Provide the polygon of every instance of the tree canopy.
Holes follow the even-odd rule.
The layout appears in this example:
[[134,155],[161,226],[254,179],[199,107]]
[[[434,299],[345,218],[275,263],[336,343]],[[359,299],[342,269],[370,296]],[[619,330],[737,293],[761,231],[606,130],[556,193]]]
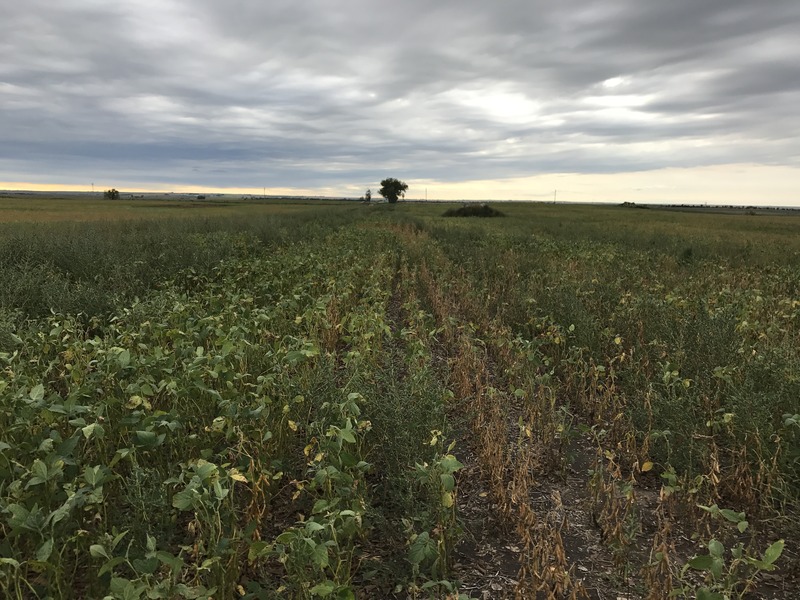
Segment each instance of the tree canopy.
[[387,178],[381,181],[381,187],[379,191],[380,195],[387,199],[389,203],[396,203],[400,197],[404,197],[408,186],[406,183],[395,178]]

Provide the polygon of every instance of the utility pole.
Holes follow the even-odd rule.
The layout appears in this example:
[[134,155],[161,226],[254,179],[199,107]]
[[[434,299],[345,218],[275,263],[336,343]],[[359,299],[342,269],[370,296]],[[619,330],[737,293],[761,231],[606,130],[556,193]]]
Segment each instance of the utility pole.
[[428,198],[427,190],[427,186],[425,189],[425,197],[426,203]]
[[556,204],[557,194],[557,190],[554,190],[554,196],[553,203]]
[[92,182],[92,192],[93,194],[95,190],[94,189],[94,183]]

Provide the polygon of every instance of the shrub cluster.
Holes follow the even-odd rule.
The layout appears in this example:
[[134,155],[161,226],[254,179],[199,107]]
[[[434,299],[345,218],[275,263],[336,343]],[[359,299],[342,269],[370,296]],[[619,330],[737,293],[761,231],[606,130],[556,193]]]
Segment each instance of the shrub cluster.
[[442,215],[446,217],[498,217],[505,216],[502,212],[484,203],[479,205],[463,205],[462,207],[449,209]]

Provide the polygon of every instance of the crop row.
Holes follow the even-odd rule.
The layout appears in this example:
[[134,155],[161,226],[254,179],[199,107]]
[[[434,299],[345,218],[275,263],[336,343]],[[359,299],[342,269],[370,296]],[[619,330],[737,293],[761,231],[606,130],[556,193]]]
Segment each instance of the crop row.
[[[786,542],[777,538],[798,527],[791,513],[800,492],[798,408],[798,273],[792,268],[734,268],[722,261],[681,264],[668,255],[645,251],[632,252],[615,245],[559,240],[459,224],[429,229],[412,242],[423,268],[419,284],[427,308],[435,315],[450,355],[456,396],[468,399],[483,470],[500,511],[515,529],[522,548],[516,593],[521,597],[581,597],[603,577],[618,581],[618,592],[642,594],[654,599],[670,596],[725,597],[752,591],[760,572],[773,571]],[[587,534],[579,545],[603,547],[586,569],[585,549],[562,540],[570,520]],[[677,540],[691,537],[702,544],[676,550]],[[573,496],[570,507],[563,504],[561,493]],[[782,531],[772,529],[772,522],[783,523]]]
[[418,339],[426,337],[425,323],[397,277],[399,259],[390,237],[376,230],[334,234],[318,244],[294,244],[278,251],[225,260],[207,274],[184,271],[158,291],[103,320],[61,315],[27,321],[11,334],[11,347],[0,353],[4,377],[0,383],[0,529],[0,588],[7,597],[215,598],[236,597],[353,597],[356,590],[449,586],[447,532],[454,524],[457,460],[445,447],[444,390]]

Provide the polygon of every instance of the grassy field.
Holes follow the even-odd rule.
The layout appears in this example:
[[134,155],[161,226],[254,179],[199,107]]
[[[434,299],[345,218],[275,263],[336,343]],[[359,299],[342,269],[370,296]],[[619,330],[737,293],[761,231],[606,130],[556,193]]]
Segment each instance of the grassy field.
[[495,204],[507,216],[489,219],[443,218],[445,205],[257,202],[210,204],[159,201],[12,200],[0,200],[0,438],[0,592],[7,598],[752,598],[793,598],[800,581],[798,498],[800,475],[800,218],[790,215],[713,214],[596,206]]
[[[31,223],[109,221],[150,220],[196,217],[211,218],[234,215],[287,214],[306,211],[311,200],[302,201],[294,199],[248,199],[231,196],[213,196],[199,200],[182,195],[125,195],[119,200],[108,200],[103,198],[101,192],[94,195],[30,193],[0,193],[0,223]],[[313,201],[315,206],[332,204],[332,201]]]

